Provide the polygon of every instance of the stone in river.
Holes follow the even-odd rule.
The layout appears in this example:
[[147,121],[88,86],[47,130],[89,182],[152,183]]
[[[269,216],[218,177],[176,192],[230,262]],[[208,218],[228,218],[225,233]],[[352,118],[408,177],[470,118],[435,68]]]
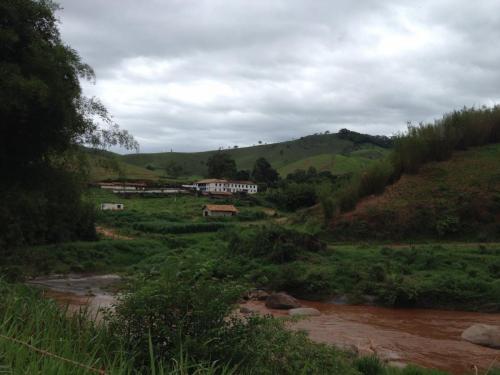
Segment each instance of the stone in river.
[[268,296],[265,303],[266,307],[273,309],[290,309],[297,308],[301,306],[299,302],[294,298],[285,293],[274,293]]
[[288,314],[291,316],[317,316],[321,315],[320,311],[314,308],[293,308],[288,311]]
[[465,340],[475,344],[495,348],[500,348],[500,326],[496,326],[484,324],[474,324],[463,332],[461,336]]

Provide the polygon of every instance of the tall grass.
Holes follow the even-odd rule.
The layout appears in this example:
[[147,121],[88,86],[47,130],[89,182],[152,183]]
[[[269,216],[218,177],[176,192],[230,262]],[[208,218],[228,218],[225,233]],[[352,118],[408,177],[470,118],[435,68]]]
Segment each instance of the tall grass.
[[440,119],[431,124],[420,124],[416,126],[409,124],[407,132],[396,136],[395,139],[392,160],[396,173],[415,173],[423,164],[433,161],[441,161],[449,159],[455,150],[464,150],[471,147],[500,142],[500,105],[492,107],[466,108],[446,114]]
[[342,213],[354,209],[359,199],[374,194],[379,194],[383,192],[386,186],[398,180],[403,173],[417,173],[423,165],[430,162],[448,160],[456,150],[465,150],[470,147],[478,146],[500,142],[500,104],[492,107],[466,108],[446,114],[440,119],[432,123],[415,125],[409,124],[406,132],[394,136],[394,148],[388,159],[377,162],[360,174],[354,176],[338,190],[335,196],[336,205]]
[[[8,284],[0,280],[0,373],[21,374],[135,374],[143,373],[133,368],[133,358],[125,350],[120,339],[103,324],[97,324],[94,318],[85,311],[72,315],[61,309],[52,301],[40,298],[39,293],[21,285]],[[145,372],[156,375],[173,374],[177,375],[192,374],[219,374],[228,375],[234,373],[234,368],[220,365],[215,362],[193,363],[185,353],[180,352],[177,356],[162,363],[151,361]]]

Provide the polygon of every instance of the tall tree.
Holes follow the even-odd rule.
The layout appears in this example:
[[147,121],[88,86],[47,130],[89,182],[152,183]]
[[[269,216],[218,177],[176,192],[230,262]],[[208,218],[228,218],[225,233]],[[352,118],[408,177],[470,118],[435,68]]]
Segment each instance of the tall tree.
[[224,177],[229,178],[233,178],[237,173],[236,164],[234,160],[229,153],[222,152],[218,152],[209,157],[207,162],[208,172],[209,177],[216,178],[222,178]]
[[274,184],[278,181],[279,177],[278,173],[265,158],[261,157],[256,160],[254,166],[252,174],[252,178],[257,182],[266,184],[270,186]]
[[[77,52],[62,43],[54,13],[59,7],[50,0],[2,0],[0,4],[0,172],[2,176],[0,183],[0,192],[11,200],[0,208],[0,226],[11,228],[10,238],[0,235],[0,248],[11,243],[63,240],[71,237],[84,225],[80,222],[89,211],[81,201],[78,180],[73,173],[77,159],[74,155],[80,149],[79,145],[90,145],[100,147],[119,144],[128,148],[138,147],[136,141],[112,121],[104,106],[95,98],[83,97],[79,79],[95,79],[92,67],[82,62]],[[88,228],[94,227],[88,219]]]

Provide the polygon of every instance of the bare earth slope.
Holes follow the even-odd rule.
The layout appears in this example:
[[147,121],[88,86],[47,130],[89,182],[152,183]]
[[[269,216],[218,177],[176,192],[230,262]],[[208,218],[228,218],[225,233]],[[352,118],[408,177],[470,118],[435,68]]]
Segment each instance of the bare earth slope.
[[347,213],[336,219],[330,224],[333,232],[338,238],[372,238],[391,239],[420,237],[457,238],[461,237],[480,240],[486,240],[498,237],[500,233],[500,144],[475,148],[465,151],[457,152],[449,161],[426,164],[416,175],[405,175],[395,184],[386,188],[382,195],[369,197],[361,201],[353,212]]

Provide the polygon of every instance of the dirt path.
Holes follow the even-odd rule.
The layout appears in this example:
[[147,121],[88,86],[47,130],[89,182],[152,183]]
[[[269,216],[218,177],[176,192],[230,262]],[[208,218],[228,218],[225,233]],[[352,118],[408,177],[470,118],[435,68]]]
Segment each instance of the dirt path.
[[101,235],[107,238],[119,240],[133,240],[133,238],[128,236],[126,236],[116,233],[116,229],[103,227],[101,226],[96,226],[96,232]]

